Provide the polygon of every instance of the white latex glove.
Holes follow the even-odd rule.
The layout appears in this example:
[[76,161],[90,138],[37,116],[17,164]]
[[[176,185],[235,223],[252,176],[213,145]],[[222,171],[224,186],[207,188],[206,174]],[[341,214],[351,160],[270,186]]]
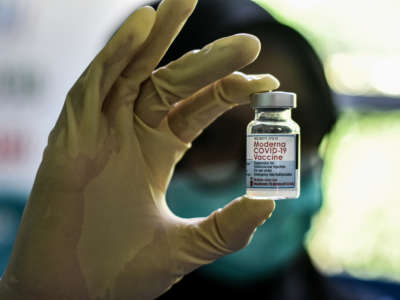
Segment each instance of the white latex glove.
[[260,45],[256,37],[242,34],[220,39],[200,50],[193,51],[164,67],[153,71],[195,6],[196,0],[165,0],[156,11],[149,7],[141,8],[133,13],[89,66],[69,92],[60,116],[50,135],[28,204],[25,211],[10,263],[1,282],[0,299],[46,300],[109,299],[153,299],[161,294],[188,272],[247,245],[255,229],[269,217],[274,207],[274,201],[239,198],[206,218],[183,219],[173,215],[166,205],[165,194],[175,166],[196,136],[218,116],[235,105],[249,102],[249,94],[278,88],[278,81],[270,75],[245,75],[235,71],[252,62],[258,56]]

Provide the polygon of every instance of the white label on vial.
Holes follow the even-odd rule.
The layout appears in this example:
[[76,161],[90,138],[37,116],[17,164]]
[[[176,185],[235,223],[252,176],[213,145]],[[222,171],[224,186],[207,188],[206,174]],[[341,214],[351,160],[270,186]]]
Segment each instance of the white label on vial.
[[247,188],[270,188],[274,189],[289,188],[296,188],[296,169],[298,168],[297,153],[297,141],[298,137],[296,134],[292,135],[262,134],[251,134],[247,136],[247,177],[246,182]]

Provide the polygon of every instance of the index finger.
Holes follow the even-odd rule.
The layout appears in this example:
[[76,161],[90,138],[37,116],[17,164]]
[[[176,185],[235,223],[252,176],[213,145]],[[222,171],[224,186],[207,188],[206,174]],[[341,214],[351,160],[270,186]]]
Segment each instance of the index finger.
[[151,32],[140,52],[136,55],[134,59],[123,72],[123,76],[139,82],[144,81],[151,73],[159,63],[170,46],[195,8],[198,0],[164,0],[159,5],[157,9],[157,14],[155,22]]

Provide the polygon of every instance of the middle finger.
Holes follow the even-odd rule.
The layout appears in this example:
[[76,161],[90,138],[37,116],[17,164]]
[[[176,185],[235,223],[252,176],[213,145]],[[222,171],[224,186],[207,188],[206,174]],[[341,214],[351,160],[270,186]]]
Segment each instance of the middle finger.
[[211,83],[230,74],[236,70],[240,69],[247,65],[256,59],[260,50],[260,44],[258,39],[254,36],[246,34],[239,34],[220,39],[206,46],[200,50],[195,50],[186,54],[179,59],[155,71],[150,78],[143,84],[141,93],[135,104],[135,113],[148,125],[154,128],[158,126],[163,118],[167,115],[171,106],[177,102],[190,96]]

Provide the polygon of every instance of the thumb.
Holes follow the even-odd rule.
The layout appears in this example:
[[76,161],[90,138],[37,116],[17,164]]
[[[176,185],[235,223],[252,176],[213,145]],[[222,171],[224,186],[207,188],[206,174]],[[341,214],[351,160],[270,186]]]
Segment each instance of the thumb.
[[237,251],[248,245],[257,227],[262,225],[271,215],[275,207],[275,202],[271,200],[249,199],[244,196],[238,198],[231,202],[223,208],[214,212],[207,218],[203,220],[199,227],[203,229],[209,238],[215,245],[219,245],[221,249],[226,249],[225,251],[221,251],[220,256]]
[[271,200],[250,199],[243,196],[231,202],[223,208],[215,211],[206,218],[193,220],[194,222],[186,228],[190,233],[190,244],[186,249],[186,258],[190,258],[190,262],[186,260],[186,273],[204,264],[211,263],[216,259],[227,254],[237,251],[248,245],[257,227],[262,225],[271,215],[275,207],[275,202]]

